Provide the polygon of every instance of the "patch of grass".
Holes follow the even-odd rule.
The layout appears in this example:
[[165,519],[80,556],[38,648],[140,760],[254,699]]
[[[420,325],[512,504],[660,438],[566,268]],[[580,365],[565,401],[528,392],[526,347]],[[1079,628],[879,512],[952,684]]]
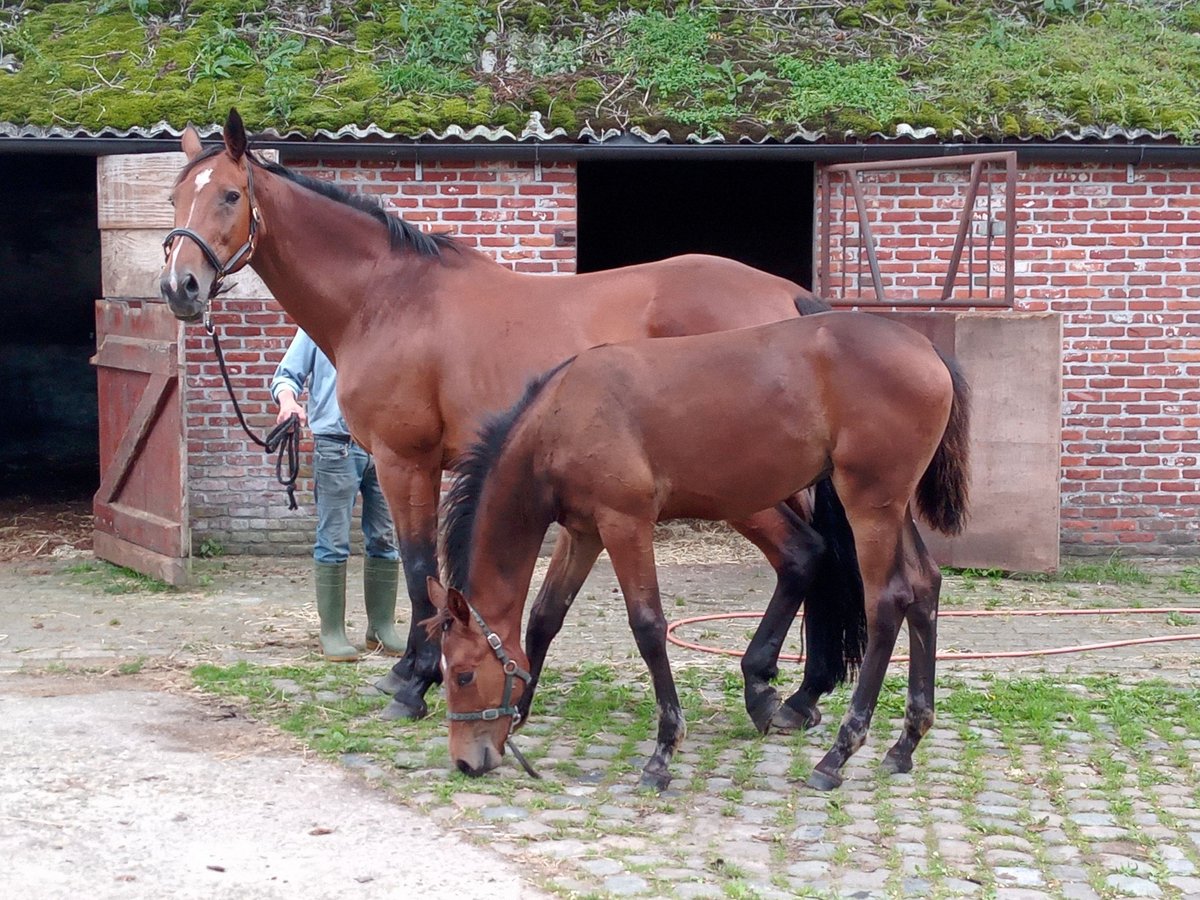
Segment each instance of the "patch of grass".
[[103,561],[89,561],[70,565],[66,571],[76,583],[98,589],[102,594],[117,595],[139,593],[169,593],[176,592],[176,588],[156,578],[119,566]]
[[1127,585],[1144,585],[1150,583],[1151,578],[1135,564],[1114,554],[1103,562],[1080,561],[1069,565],[1059,570],[1056,578],[1061,581],[1100,584]]

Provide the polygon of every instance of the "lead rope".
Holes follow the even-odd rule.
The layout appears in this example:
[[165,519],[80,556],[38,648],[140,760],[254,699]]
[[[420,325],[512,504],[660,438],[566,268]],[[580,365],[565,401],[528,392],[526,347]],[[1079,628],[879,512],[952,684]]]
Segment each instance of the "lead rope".
[[[295,497],[295,484],[299,471],[299,454],[300,426],[299,417],[294,413],[286,420],[275,427],[264,440],[255,435],[249,428],[232,387],[216,328],[210,321],[205,321],[205,328],[211,337],[220,372],[241,426],[249,438],[269,455],[276,453],[275,471],[277,481],[287,489],[289,511],[299,509]],[[285,455],[287,460],[288,474],[284,477],[283,470]]]

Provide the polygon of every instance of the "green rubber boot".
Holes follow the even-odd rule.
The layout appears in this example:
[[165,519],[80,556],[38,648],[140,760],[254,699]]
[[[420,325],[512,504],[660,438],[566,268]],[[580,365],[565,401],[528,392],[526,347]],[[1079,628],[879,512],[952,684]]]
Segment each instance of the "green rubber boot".
[[325,660],[340,662],[357,661],[360,657],[360,651],[349,642],[345,629],[346,574],[347,566],[345,562],[333,564],[314,562],[314,571],[318,613],[320,621],[320,646]]
[[403,656],[407,642],[395,631],[395,611],[397,599],[400,561],[367,556],[364,560],[364,596],[368,622],[366,637],[367,650],[380,650],[382,654],[390,656]]

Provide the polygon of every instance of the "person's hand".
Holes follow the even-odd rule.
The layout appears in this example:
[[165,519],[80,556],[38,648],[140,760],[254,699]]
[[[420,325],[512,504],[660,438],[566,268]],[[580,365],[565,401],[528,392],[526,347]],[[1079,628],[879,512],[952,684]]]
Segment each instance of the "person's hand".
[[302,426],[307,426],[307,414],[305,408],[297,402],[295,395],[289,390],[285,389],[279,392],[278,400],[280,408],[276,420],[276,424],[281,424],[293,414],[297,415]]

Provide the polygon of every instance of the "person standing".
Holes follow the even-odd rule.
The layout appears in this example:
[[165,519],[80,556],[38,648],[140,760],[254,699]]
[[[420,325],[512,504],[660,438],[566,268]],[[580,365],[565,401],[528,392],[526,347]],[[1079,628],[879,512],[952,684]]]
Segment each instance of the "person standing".
[[[277,424],[294,414],[311,429],[314,439],[314,494],[317,512],[317,527],[313,553],[315,586],[320,626],[320,644],[323,656],[330,661],[355,661],[361,653],[347,638],[345,626],[346,586],[352,515],[358,493],[363,497],[361,524],[364,540],[364,595],[367,617],[366,648],[390,655],[402,656],[406,644],[394,628],[400,564],[393,524],[378,479],[374,459],[352,440],[336,399],[336,372],[332,363],[304,331],[299,328],[273,377],[269,391],[278,406]],[[309,395],[307,412],[298,400],[307,382]]]

